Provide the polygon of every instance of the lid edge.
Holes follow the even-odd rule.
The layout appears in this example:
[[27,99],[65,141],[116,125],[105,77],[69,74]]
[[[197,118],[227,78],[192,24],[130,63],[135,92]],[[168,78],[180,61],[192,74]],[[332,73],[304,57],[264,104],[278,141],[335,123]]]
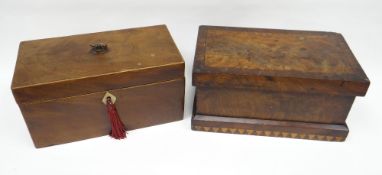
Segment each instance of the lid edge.
[[115,73],[103,74],[100,75],[62,81],[52,82],[41,84],[36,84],[31,86],[17,87],[11,87],[12,92],[17,103],[25,103],[62,98],[71,96],[87,94],[97,92],[110,90],[131,87],[165,81],[176,79],[184,77],[184,72],[185,62],[180,62],[144,68],[145,69],[137,69],[119,72]]
[[264,76],[221,74],[204,73],[198,72],[193,72],[192,85],[197,87],[226,88],[240,88],[270,91],[288,93],[288,92],[307,93],[314,93],[335,95],[354,96],[365,96],[370,85],[370,80],[359,81],[337,80],[317,79],[313,79],[293,77],[280,77]]

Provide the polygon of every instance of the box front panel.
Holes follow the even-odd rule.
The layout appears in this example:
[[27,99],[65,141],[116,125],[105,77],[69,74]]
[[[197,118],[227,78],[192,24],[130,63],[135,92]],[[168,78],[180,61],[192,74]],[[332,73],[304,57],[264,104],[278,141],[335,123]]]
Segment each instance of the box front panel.
[[[107,135],[110,130],[110,124],[105,106],[101,100],[106,92],[99,92],[85,95],[58,99],[41,103],[21,104],[20,107],[35,145],[37,147],[43,147],[76,141],[99,136]],[[183,118],[184,99],[184,78],[128,88],[108,91],[117,97],[116,106],[121,119],[128,130],[140,128],[180,120]]]
[[206,115],[252,118],[273,120],[290,121],[336,124],[344,124],[347,116],[355,97],[353,96],[338,96],[318,94],[287,93],[260,91],[247,89],[221,88],[210,88],[198,87],[196,93],[196,113]]

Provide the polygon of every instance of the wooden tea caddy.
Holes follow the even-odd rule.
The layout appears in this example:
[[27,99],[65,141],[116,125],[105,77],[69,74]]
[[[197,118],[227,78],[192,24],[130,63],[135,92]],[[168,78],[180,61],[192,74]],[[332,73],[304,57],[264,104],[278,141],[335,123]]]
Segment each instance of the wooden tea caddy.
[[284,30],[239,28],[210,26],[200,26],[193,68],[193,84],[196,88],[192,126],[192,130],[215,132],[283,137],[332,141],[344,141],[349,131],[345,121],[356,96],[364,96],[370,84],[369,80],[349,48],[341,34],[330,32],[300,31]]
[[183,119],[184,97],[184,62],[166,26],[160,25],[155,26],[69,36],[21,42],[12,84],[12,90],[15,98],[20,108],[34,143],[37,148],[76,141],[110,134],[110,124],[106,108],[103,102],[105,96],[110,95],[115,100],[115,105],[118,110],[119,115],[127,130],[131,130],[179,120]]

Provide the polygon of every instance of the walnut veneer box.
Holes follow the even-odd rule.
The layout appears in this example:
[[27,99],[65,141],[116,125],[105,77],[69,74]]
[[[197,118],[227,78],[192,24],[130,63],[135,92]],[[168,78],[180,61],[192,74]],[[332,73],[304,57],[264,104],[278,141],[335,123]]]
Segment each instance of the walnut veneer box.
[[116,97],[115,104],[121,119],[128,130],[140,128],[183,119],[184,97],[184,62],[165,24],[151,27],[138,28],[46,39],[30,41],[25,41],[20,44],[18,56],[12,84],[12,91],[22,113],[36,147],[43,147],[75,141],[100,136],[107,135],[110,130],[110,123],[105,105],[102,100],[107,91]]
[[238,28],[206,26],[200,26],[193,69],[193,84],[196,88],[194,107],[194,115],[192,119],[192,128],[196,130],[216,132],[272,136],[334,141],[344,141],[349,131],[345,121],[356,96],[364,96],[370,84],[369,80],[349,48],[341,34],[330,32],[298,31],[284,30]]

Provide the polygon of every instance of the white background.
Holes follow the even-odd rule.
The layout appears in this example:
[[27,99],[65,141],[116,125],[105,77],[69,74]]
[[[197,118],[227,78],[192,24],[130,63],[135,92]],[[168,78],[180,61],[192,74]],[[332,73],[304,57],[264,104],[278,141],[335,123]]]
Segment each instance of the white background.
[[[48,0],[23,1],[19,0],[0,0],[0,158],[0,175],[25,174],[199,174],[305,174],[382,174],[382,118],[381,114],[382,66],[382,4],[376,0],[365,0],[361,1],[339,0],[296,1],[288,0],[269,1],[249,0],[199,0],[183,1],[177,0],[155,1],[143,0],[135,1],[121,0],[117,1],[107,0],[64,0],[60,1]],[[213,25],[310,30],[332,31],[342,33],[371,81],[371,85],[366,97],[356,98],[347,120],[350,132],[346,142],[327,142],[267,137],[198,132],[191,131],[190,124],[192,100],[194,89],[191,84],[191,71],[198,29],[200,24]],[[11,80],[16,59],[19,41],[76,34],[154,25],[166,23],[186,62],[186,76],[187,80],[185,110],[185,117],[183,121],[137,130],[129,132],[127,140],[116,141],[106,136],[98,138],[40,149],[35,149],[17,105],[14,100],[10,88]]]

